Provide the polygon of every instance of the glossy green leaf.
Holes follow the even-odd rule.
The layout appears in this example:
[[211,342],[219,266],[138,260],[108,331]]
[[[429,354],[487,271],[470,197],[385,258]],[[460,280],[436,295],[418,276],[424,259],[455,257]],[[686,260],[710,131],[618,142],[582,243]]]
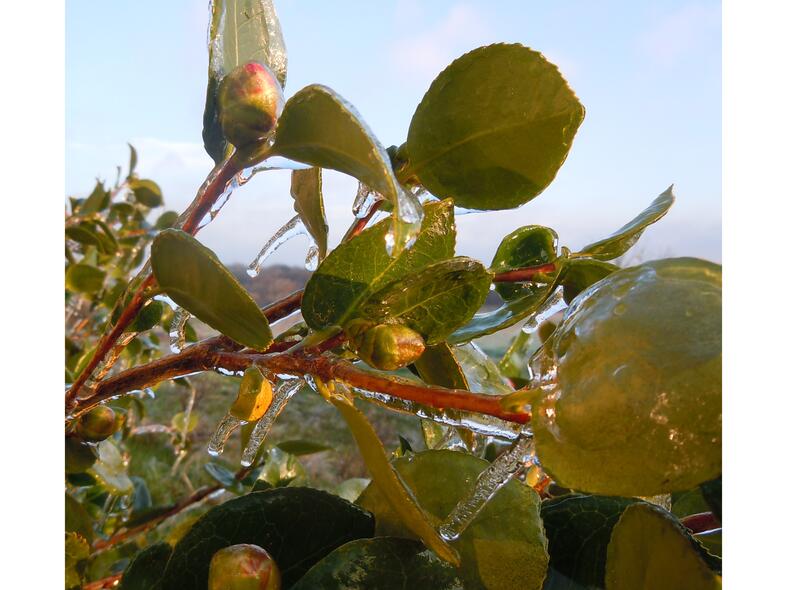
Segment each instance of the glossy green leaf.
[[570,303],[580,292],[619,269],[619,267],[613,264],[593,259],[567,259],[563,265],[559,278],[559,282],[563,287],[563,297],[566,303]]
[[[540,498],[531,488],[515,479],[504,486],[492,499],[454,544],[461,557],[460,574],[467,588],[540,590],[547,568],[546,539],[539,514]],[[400,476],[416,497],[421,506],[438,520],[445,519],[457,503],[469,493],[477,477],[490,463],[465,453],[442,450],[432,450],[394,460],[394,465]],[[378,485],[373,481],[357,502],[375,514],[377,534],[412,537],[384,499]]]
[[166,211],[160,215],[157,219],[155,223],[155,228],[161,230],[169,228],[173,226],[176,222],[179,216],[179,214],[175,211]]
[[65,280],[66,288],[76,292],[89,293],[94,293],[100,290],[106,276],[106,272],[88,264],[79,263],[70,265],[66,271]]
[[555,391],[536,402],[532,421],[537,453],[544,469],[563,487],[594,493],[627,496],[649,496],[692,488],[721,474],[721,267],[699,259],[681,258],[660,260],[617,271],[585,291],[565,312],[564,319],[533,361],[534,370],[541,375],[557,370]]
[[314,240],[319,252],[320,262],[327,254],[328,226],[324,209],[322,187],[322,170],[316,166],[305,170],[296,170],[292,171],[290,193],[294,201],[294,209],[299,215],[305,227]]
[[261,63],[269,67],[283,88],[286,82],[287,70],[287,55],[282,33],[273,0],[214,0],[211,4],[211,17],[208,42],[209,58],[208,82],[202,136],[207,153],[218,163],[226,157],[228,145],[224,139],[218,117],[217,104],[218,85],[222,78],[236,67],[251,61]]
[[620,257],[636,243],[646,228],[660,219],[666,214],[675,201],[675,196],[671,186],[661,194],[641,213],[607,238],[587,245],[573,256],[591,256],[600,260],[610,260]]
[[711,555],[720,558],[722,557],[723,544],[722,539],[722,528],[712,529],[713,530],[706,531],[693,535],[693,538],[700,543],[705,550]]
[[717,590],[721,588],[721,580],[705,563],[690,535],[670,518],[668,513],[650,504],[638,503],[627,508],[614,527],[607,552],[606,590],[629,590],[633,588],[640,590]]
[[288,440],[276,443],[277,447],[286,453],[297,456],[301,456],[324,452],[324,451],[333,450],[333,447],[313,441],[297,439],[292,440]]
[[361,314],[380,323],[402,323],[420,333],[429,345],[441,342],[457,328],[471,319],[473,315],[483,304],[489,292],[492,276],[480,262],[466,257],[457,257],[434,263],[415,273],[390,283],[370,296],[361,308]]
[[424,352],[414,363],[416,369],[419,376],[425,383],[455,389],[468,389],[467,381],[455,356],[454,349],[444,342],[426,348]]
[[214,253],[191,236],[179,230],[169,229],[160,233],[153,242],[151,254],[152,268],[160,288],[178,304],[207,324],[239,343],[258,350],[265,350],[273,340],[272,334],[266,318],[251,296],[238,282],[232,273],[222,265]]
[[164,308],[164,304],[160,301],[153,300],[149,303],[138,313],[131,326],[132,331],[143,332],[152,328],[158,324],[162,316]]
[[[530,225],[521,227],[503,238],[493,258],[490,270],[496,273],[509,271],[529,266],[536,266],[553,262],[557,257],[557,250],[558,236],[552,229],[541,226]],[[501,282],[496,284],[496,290],[504,300],[513,299],[522,295],[522,286],[514,284]]]
[[130,150],[129,167],[128,174],[127,178],[131,179],[134,175],[136,168],[138,157],[137,152],[133,145],[128,144]]
[[408,539],[392,537],[379,537],[371,539],[360,539],[346,544],[331,553],[311,568],[294,586],[293,590],[417,590],[461,590],[463,586],[455,568],[437,558],[431,551],[425,550],[421,543]]
[[566,158],[576,132],[584,117],[584,109],[555,66],[537,52],[518,44],[494,44],[473,50],[454,61],[435,79],[416,110],[410,125],[407,141],[411,170],[431,193],[441,198],[452,197],[458,206],[476,209],[505,209],[517,207],[538,195],[551,183]]
[[283,587],[288,588],[312,566],[335,549],[351,540],[372,537],[374,522],[372,516],[360,508],[340,498],[312,488],[285,487],[256,492],[228,501],[212,509],[197,521],[176,545],[165,570],[162,586],[162,590],[204,590],[207,586],[210,558],[217,550],[234,544],[247,543],[261,546],[271,555],[281,571]]
[[91,193],[79,207],[79,215],[89,215],[103,210],[109,206],[110,200],[110,194],[104,187],[103,183],[97,182],[95,187]]
[[220,484],[226,488],[233,488],[236,484],[235,474],[225,466],[215,462],[207,462],[204,467],[210,476]]
[[118,590],[160,590],[162,575],[168,560],[172,553],[172,547],[163,541],[147,547],[136,555],[129,564],[123,573]]
[[671,507],[670,512],[679,518],[705,512],[711,512],[710,508],[705,500],[699,487],[686,491],[679,491],[671,493]]
[[570,494],[543,502],[541,514],[549,544],[549,572],[543,590],[579,590],[604,589],[607,549],[613,528],[625,509],[633,503],[642,501],[632,498]]
[[533,343],[530,333],[523,330],[521,330],[514,339],[502,358],[497,365],[504,376],[514,379],[529,381],[531,377],[528,366],[529,360],[533,351]]
[[113,232],[103,221],[95,220],[96,221],[84,222],[69,226],[65,230],[66,237],[81,244],[88,246],[95,246],[100,254],[111,255],[117,252],[118,248],[118,242]]
[[354,238],[340,245],[328,255],[306,285],[302,305],[302,313],[309,326],[318,330],[334,325],[342,325],[357,315],[357,308],[373,293],[387,284],[424,268],[430,264],[453,256],[455,241],[455,229],[452,204],[448,202],[430,204],[425,207],[425,215],[419,236],[412,247],[393,257],[386,252],[385,236],[390,226],[390,220],[386,219],[367,229]]
[[422,212],[420,202],[398,185],[386,151],[352,106],[331,89],[321,85],[311,85],[302,89],[287,101],[277,127],[273,153],[315,166],[337,170],[354,177],[383,196],[393,205],[394,211],[392,215],[393,254],[401,253],[409,239],[416,235]]
[[65,495],[65,531],[77,533],[84,538],[91,544],[94,536],[93,523],[93,519],[83,505],[67,492]]
[[129,186],[137,202],[149,208],[153,208],[163,205],[162,191],[156,182],[148,179],[134,179],[129,182]]

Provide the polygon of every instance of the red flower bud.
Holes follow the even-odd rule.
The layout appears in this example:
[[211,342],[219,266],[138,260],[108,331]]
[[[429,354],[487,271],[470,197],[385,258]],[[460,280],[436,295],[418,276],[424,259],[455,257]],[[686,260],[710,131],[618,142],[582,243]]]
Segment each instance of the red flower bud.
[[271,557],[265,550],[258,546],[250,544],[238,544],[221,549],[214,554],[210,563],[208,590],[281,590],[281,577],[278,567]]

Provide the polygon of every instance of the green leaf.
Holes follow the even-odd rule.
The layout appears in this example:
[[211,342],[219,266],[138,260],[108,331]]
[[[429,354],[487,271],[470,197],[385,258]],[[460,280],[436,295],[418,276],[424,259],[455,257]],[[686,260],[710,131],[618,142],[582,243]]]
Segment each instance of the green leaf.
[[147,179],[134,179],[129,182],[129,186],[137,202],[149,208],[154,208],[162,205],[163,201],[161,189],[154,181]]
[[138,159],[137,152],[133,145],[129,143],[128,145],[130,149],[129,169],[127,177],[129,180],[133,177],[135,172]]
[[569,259],[564,262],[559,278],[559,282],[563,287],[563,297],[566,303],[571,303],[576,296],[585,289],[619,269],[619,267],[613,264],[593,259]]
[[416,110],[410,125],[407,141],[411,170],[429,192],[441,198],[452,197],[458,206],[476,209],[507,209],[516,207],[534,198],[551,183],[566,158],[576,132],[584,117],[584,109],[555,66],[537,52],[518,44],[495,44],[473,50],[454,61],[435,79]]
[[147,547],[136,555],[126,568],[121,579],[119,590],[160,590],[162,575],[168,560],[172,553],[172,547],[164,542],[158,542]]
[[443,341],[457,328],[471,319],[473,315],[483,304],[489,292],[492,276],[480,262],[466,257],[458,257],[439,261],[401,279],[390,283],[370,296],[361,308],[361,314],[380,323],[402,323],[420,333],[426,340],[427,344],[434,344]]
[[277,127],[273,153],[314,166],[337,170],[354,177],[384,197],[393,205],[392,252],[397,255],[418,232],[423,212],[419,201],[400,186],[396,180],[386,151],[352,106],[331,89],[320,85],[312,85],[304,88],[287,101]]
[[291,178],[291,195],[294,200],[294,209],[299,215],[305,227],[316,243],[319,253],[319,262],[327,255],[328,226],[324,209],[322,189],[322,170],[316,166],[305,170],[293,170]]
[[549,572],[543,590],[578,590],[603,589],[606,568],[607,548],[613,528],[625,509],[630,505],[641,500],[632,498],[571,494],[543,502],[541,513],[549,543]]
[[528,365],[530,357],[533,351],[532,348],[531,334],[521,329],[499,362],[498,367],[503,375],[510,378],[528,381],[531,379]]
[[195,523],[177,544],[164,572],[162,590],[202,590],[207,587],[209,564],[212,555],[221,548],[240,543],[254,544],[264,548],[273,558],[281,571],[283,587],[288,588],[312,566],[335,549],[349,541],[372,536],[374,524],[372,516],[355,505],[325,492],[310,488],[286,487],[251,493],[228,501],[212,509]]
[[675,201],[675,196],[671,186],[660,195],[643,211],[636,217],[605,239],[589,244],[573,255],[577,257],[590,256],[600,260],[610,260],[620,257],[634,245],[647,227],[662,218],[668,211]]
[[65,586],[66,590],[79,587],[81,588],[82,581],[84,574],[86,563],[90,553],[90,548],[88,542],[82,537],[76,533],[67,532],[65,535]]
[[418,375],[425,383],[455,389],[468,389],[469,387],[452,347],[445,343],[440,343],[432,346],[427,346],[424,352],[414,363]]
[[[531,225],[522,227],[507,235],[500,243],[493,259],[490,270],[496,273],[509,271],[529,266],[536,266],[553,262],[557,257],[557,247],[558,237],[554,230],[541,226]],[[514,299],[522,294],[522,287],[515,284],[501,282],[496,284],[496,290],[504,300]]]
[[705,500],[713,513],[720,522],[722,521],[722,476],[718,478],[701,484],[700,489]]
[[258,350],[265,350],[274,339],[266,318],[251,296],[238,282],[232,273],[222,265],[214,253],[188,234],[178,230],[168,229],[160,233],[153,242],[151,253],[152,268],[159,285],[176,303],[215,329],[239,343]]
[[467,382],[467,389],[475,393],[502,394],[512,393],[513,389],[507,379],[504,378],[496,364],[474,342],[458,346],[452,345],[452,350],[461,368]]
[[133,491],[133,483],[130,479],[127,472],[127,467],[122,455],[112,439],[107,439],[98,444],[98,460],[90,469],[90,473],[98,479],[111,494],[122,495],[127,494]]
[[88,246],[95,246],[100,254],[109,255],[115,254],[118,249],[118,242],[112,230],[101,220],[96,220],[93,222],[82,222],[78,224],[69,226],[65,230],[66,237],[79,243]]
[[89,293],[94,293],[100,290],[106,276],[106,272],[93,266],[82,263],[70,265],[66,271],[65,280],[66,288],[76,292]]
[[289,440],[276,443],[277,447],[286,453],[297,456],[307,455],[324,452],[324,451],[333,450],[333,447],[312,441],[306,440],[296,439],[294,440]]
[[211,477],[224,487],[229,489],[235,487],[238,482],[236,481],[234,473],[224,466],[215,462],[210,462],[204,465],[205,469]]
[[94,189],[81,205],[79,208],[79,215],[87,215],[101,211],[109,206],[110,199],[110,195],[108,191],[106,191],[102,182],[97,182]]
[[267,65],[275,75],[280,84],[284,89],[287,73],[287,55],[282,33],[273,0],[214,0],[211,4],[212,11],[209,32],[209,66],[206,102],[203,118],[203,139],[206,151],[217,164],[224,159],[228,148],[218,119],[217,102],[218,85],[222,78],[236,67],[251,61]]
[[614,527],[607,552],[606,590],[627,590],[634,588],[641,590],[677,590],[681,589],[702,590],[716,590],[721,588],[721,580],[705,563],[690,535],[678,524],[669,518],[669,514],[657,507],[646,503],[637,503],[627,508]]
[[681,258],[660,260],[617,271],[592,286],[565,311],[564,318],[532,363],[535,373],[544,375],[556,370],[555,395],[546,395],[534,403],[533,426],[537,454],[545,470],[563,487],[595,493],[626,496],[648,496],[693,488],[721,473],[721,267],[699,259]]
[[172,227],[176,222],[179,216],[176,211],[166,211],[159,216],[156,221],[154,227],[160,230],[166,229]]
[[339,246],[329,254],[307,283],[302,301],[302,313],[309,326],[318,330],[334,325],[342,325],[357,315],[357,308],[373,293],[387,284],[424,268],[430,264],[453,256],[455,241],[453,206],[450,202],[427,204],[420,235],[412,247],[393,257],[386,252],[385,236],[390,226],[390,219],[386,219],[361,232],[358,236]]
[[[468,588],[485,588],[489,590],[540,589],[547,570],[546,540],[539,515],[540,498],[534,490],[515,479],[504,486],[489,502],[454,544],[461,557],[460,575]],[[420,505],[438,521],[444,520],[458,502],[469,493],[477,477],[490,463],[465,453],[442,450],[432,450],[395,460],[394,465],[400,476],[416,497]],[[377,483],[373,481],[357,502],[375,514],[377,534],[412,537],[385,500]]]
[[160,322],[164,308],[164,304],[160,301],[153,300],[149,303],[138,313],[131,326],[131,330],[137,332],[144,332],[154,327]]
[[457,590],[463,588],[456,569],[436,557],[431,551],[425,550],[421,544],[413,540],[393,537],[379,537],[371,539],[360,539],[346,544],[331,553],[311,568],[294,586],[293,590],[398,590]]
[[65,497],[65,531],[77,533],[88,541],[88,543],[92,543],[94,535],[93,524],[93,519],[83,505],[72,496],[66,492]]
[[712,530],[706,531],[693,535],[693,538],[700,543],[705,550],[711,555],[721,558],[723,546],[722,539],[722,528],[718,528]]

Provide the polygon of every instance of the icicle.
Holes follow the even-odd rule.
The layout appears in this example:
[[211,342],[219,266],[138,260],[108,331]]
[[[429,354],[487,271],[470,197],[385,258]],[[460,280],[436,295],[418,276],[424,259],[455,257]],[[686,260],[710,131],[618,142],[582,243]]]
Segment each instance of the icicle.
[[511,440],[516,439],[522,431],[522,426],[493,417],[466,411],[453,409],[445,410],[438,409],[407,400],[400,399],[386,394],[353,388],[360,396],[372,402],[398,412],[413,415],[445,425],[465,428],[478,434]]
[[385,237],[386,247],[389,256],[394,256],[411,247],[415,241],[419,233],[424,214],[420,201],[411,193],[405,189],[397,186],[397,199],[391,219],[391,226]]
[[353,201],[352,211],[356,218],[360,219],[366,217],[374,205],[383,199],[382,195],[371,190],[372,189],[359,181],[358,188],[354,202]]
[[279,248],[283,244],[293,237],[305,233],[306,229],[301,220],[300,216],[296,215],[291,219],[274,234],[263,247],[257,256],[247,269],[247,274],[253,278],[258,275],[265,260]]
[[310,239],[310,243],[305,259],[305,269],[312,272],[316,270],[319,265],[320,261],[320,253],[319,248],[309,234]]
[[270,430],[275,420],[283,410],[287,403],[292,397],[302,386],[304,382],[299,379],[280,380],[273,393],[271,404],[264,415],[256,424],[252,432],[248,443],[243,452],[241,461],[241,465],[245,467],[252,465],[260,447]]
[[232,433],[238,428],[246,424],[246,422],[235,417],[228,413],[221,420],[208,445],[207,450],[211,456],[219,456],[223,452],[225,444]]
[[562,287],[558,287],[544,302],[534,314],[530,316],[524,324],[522,330],[530,334],[536,331],[541,323],[555,314],[567,307],[563,297],[563,291]]
[[169,333],[170,343],[170,350],[176,354],[182,351],[186,344],[186,325],[191,316],[188,311],[181,307],[177,307],[174,313]]
[[80,400],[84,400],[93,397],[98,384],[109,372],[127,345],[137,334],[137,332],[125,332],[120,337],[112,348],[105,356],[103,360],[99,363],[80,389],[77,393],[76,398]]
[[450,541],[456,540],[500,489],[507,483],[524,467],[533,463],[534,444],[531,437],[520,435],[511,447],[505,451],[488,467],[478,476],[473,489],[469,495],[458,503],[439,528],[439,533],[445,540]]

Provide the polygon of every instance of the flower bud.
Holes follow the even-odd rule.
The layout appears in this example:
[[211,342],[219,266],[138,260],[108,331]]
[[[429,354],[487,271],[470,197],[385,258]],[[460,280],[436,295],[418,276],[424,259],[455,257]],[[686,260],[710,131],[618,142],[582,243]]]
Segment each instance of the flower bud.
[[81,416],[76,427],[77,434],[86,440],[93,442],[98,442],[104,440],[116,432],[120,425],[115,413],[109,406],[98,406]]
[[281,575],[275,562],[265,550],[258,546],[250,544],[238,544],[221,549],[214,554],[210,563],[208,590],[281,590]]
[[347,325],[346,330],[352,347],[361,359],[371,366],[383,370],[395,370],[410,364],[420,357],[425,349],[425,344],[422,336],[407,326],[401,325],[388,325],[384,324],[376,325],[367,320],[358,319],[352,321]]
[[218,105],[219,119],[225,138],[239,149],[259,142],[268,136],[274,128],[283,108],[284,102],[283,91],[274,74],[264,65],[254,62],[249,62],[234,69],[221,80],[218,91]]
[[230,410],[230,414],[236,418],[249,422],[254,422],[262,418],[272,401],[272,387],[270,381],[264,377],[258,366],[252,365],[245,372],[241,382],[238,395]]

